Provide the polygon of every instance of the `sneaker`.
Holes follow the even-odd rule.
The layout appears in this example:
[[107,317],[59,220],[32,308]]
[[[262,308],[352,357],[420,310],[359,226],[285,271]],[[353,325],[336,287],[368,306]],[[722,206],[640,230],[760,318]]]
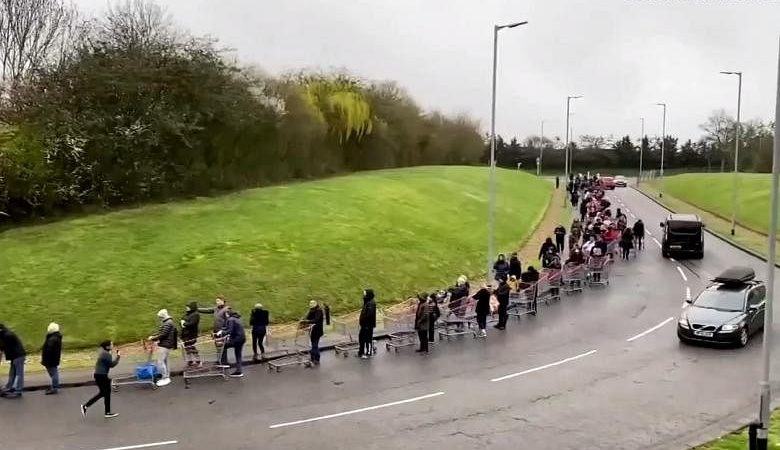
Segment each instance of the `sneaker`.
[[161,387],[163,387],[169,385],[171,382],[170,378],[163,378],[158,381],[157,380],[156,386]]
[[48,389],[47,391],[46,389],[45,395],[54,395],[58,394],[58,391],[55,389]]
[[17,392],[13,392],[5,395],[4,398],[9,399],[17,399],[22,397],[22,394]]
[[118,416],[120,414],[111,412],[109,413],[104,414],[104,418],[111,419],[109,418],[114,418]]
[[218,368],[227,369],[225,368],[230,368],[230,365],[228,364],[217,363],[216,366]]
[[86,417],[87,409],[87,407],[83,404],[81,405],[80,406],[80,410],[83,417]]
[[370,358],[366,355],[361,355],[360,358],[363,359],[367,359]]
[[243,373],[239,372],[234,372],[229,375],[229,376],[235,378],[241,378],[245,375]]

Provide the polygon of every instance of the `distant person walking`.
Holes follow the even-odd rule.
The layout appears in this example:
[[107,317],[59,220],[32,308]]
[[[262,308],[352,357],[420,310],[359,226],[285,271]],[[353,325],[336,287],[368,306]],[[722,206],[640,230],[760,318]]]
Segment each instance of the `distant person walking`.
[[560,224],[554,229],[554,233],[556,242],[556,246],[558,253],[562,253],[564,249],[566,231],[565,227],[561,224]]
[[643,244],[645,232],[645,228],[644,224],[640,218],[635,223],[633,227],[633,233],[636,244],[638,250],[643,250]]
[[48,327],[46,336],[42,348],[41,359],[41,363],[45,368],[50,377],[51,381],[50,387],[45,393],[45,395],[53,395],[58,393],[60,387],[58,366],[60,366],[62,349],[62,335],[58,324],[51,322]]
[[161,375],[161,379],[157,381],[156,386],[162,387],[171,384],[169,362],[169,356],[171,351],[176,349],[178,345],[178,341],[177,330],[173,320],[166,309],[162,309],[156,314],[160,320],[160,324],[156,335],[149,336],[148,341],[157,342],[157,365]]
[[376,325],[376,310],[375,295],[373,289],[365,289],[363,293],[363,303],[359,319],[359,345],[358,356],[365,359],[373,355],[373,332]]
[[310,307],[308,314],[303,322],[311,327],[310,330],[310,341],[311,345],[310,356],[312,364],[316,365],[320,365],[320,357],[319,342],[324,333],[323,325],[324,317],[323,311],[317,301],[312,300],[309,305]]
[[100,344],[100,349],[94,372],[94,380],[99,390],[98,394],[93,397],[87,403],[80,405],[81,413],[85,418],[88,408],[102,398],[104,402],[104,418],[112,418],[119,415],[111,410],[111,381],[108,375],[111,369],[117,366],[121,357],[121,353],[118,349],[116,352],[116,358],[112,358],[111,353],[113,346],[111,341],[105,341]]
[[415,351],[418,353],[429,353],[428,340],[428,334],[430,323],[430,314],[427,299],[428,296],[424,294],[420,294],[418,297],[418,303],[415,315],[415,330],[417,331],[420,347]]
[[228,307],[224,332],[225,340],[225,349],[233,348],[236,363],[234,371],[228,376],[238,378],[243,377],[243,346],[245,345],[246,337],[245,329],[241,320],[241,315],[237,312]]
[[[264,340],[266,336],[268,327],[270,320],[270,316],[269,311],[265,309],[261,303],[256,303],[252,311],[250,318],[250,323],[252,338],[253,359],[256,360],[264,358],[265,354]],[[258,348],[260,352],[258,355]]]
[[10,364],[8,379],[6,386],[0,393],[0,397],[12,399],[21,397],[24,389],[24,365],[26,354],[23,344],[16,334],[2,324],[0,324],[0,352]]
[[190,367],[201,365],[200,355],[197,346],[197,341],[199,333],[200,315],[197,302],[193,301],[187,305],[185,315],[181,322],[181,337],[184,348],[186,366]]
[[555,179],[555,184],[556,190],[559,189],[560,184],[560,180],[559,176],[556,176]]

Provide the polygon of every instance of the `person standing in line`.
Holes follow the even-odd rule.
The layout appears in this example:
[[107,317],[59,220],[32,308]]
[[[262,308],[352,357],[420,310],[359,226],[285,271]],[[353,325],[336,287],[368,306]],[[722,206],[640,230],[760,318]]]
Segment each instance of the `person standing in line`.
[[542,245],[537,258],[541,260],[548,250],[552,248],[553,249],[557,251],[557,247],[549,236]]
[[415,316],[415,328],[417,332],[420,345],[419,349],[416,350],[417,353],[429,353],[428,340],[428,332],[430,324],[430,314],[427,299],[427,294],[420,294],[418,297],[418,303]]
[[44,395],[53,395],[58,393],[60,387],[58,366],[60,366],[62,349],[62,335],[58,324],[51,322],[47,329],[47,334],[42,348],[41,359],[41,363],[45,368],[51,379],[51,385]]
[[323,311],[316,300],[312,300],[309,305],[310,307],[309,311],[303,323],[310,326],[310,341],[311,345],[310,356],[312,364],[316,365],[320,365],[320,358],[319,341],[324,333],[323,323],[324,319]]
[[16,334],[2,324],[0,324],[0,356],[3,354],[10,364],[8,379],[6,386],[0,393],[0,397],[12,399],[21,398],[24,388],[24,366],[26,354],[23,344]]
[[359,318],[359,324],[360,328],[359,335],[359,347],[358,356],[364,360],[373,355],[373,331],[376,326],[376,310],[375,295],[372,289],[365,289],[363,292],[363,304]]
[[241,318],[240,314],[228,306],[226,316],[227,318],[224,331],[225,341],[225,349],[233,348],[236,363],[235,370],[228,376],[238,378],[244,377],[242,369],[243,363],[242,355],[243,349],[246,339],[246,335]]
[[517,252],[513,252],[510,258],[509,265],[509,269],[508,276],[514,276],[518,278],[522,275],[522,266],[518,256]]
[[565,227],[560,223],[554,230],[555,237],[556,241],[556,246],[558,253],[562,253],[564,250],[564,245],[565,241],[566,231]]
[[[263,343],[266,335],[270,319],[269,311],[266,310],[261,303],[256,303],[251,313],[250,320],[250,324],[252,336],[252,340],[253,358],[255,361],[264,359],[265,354],[265,348]],[[260,351],[258,358],[258,347]]]
[[435,343],[435,339],[436,323],[440,316],[441,316],[441,312],[438,305],[438,298],[436,293],[432,293],[428,298],[429,321],[428,334],[428,338],[429,344]]
[[178,345],[178,341],[177,330],[173,320],[166,309],[162,309],[156,313],[161,322],[156,335],[149,336],[148,341],[157,342],[157,365],[160,372],[161,378],[156,384],[159,388],[171,384],[169,362],[169,356],[171,351],[176,349]]
[[479,337],[486,337],[487,335],[486,329],[487,317],[490,313],[490,302],[491,294],[486,283],[483,283],[479,291],[472,296],[476,303],[475,310],[479,332]]
[[498,324],[494,327],[502,331],[505,329],[508,317],[508,309],[510,292],[510,288],[505,277],[499,281],[499,285],[496,290],[495,293],[498,303],[498,311],[499,319]]
[[510,269],[510,264],[506,260],[504,254],[499,254],[497,259],[493,266],[494,275],[494,279],[498,281],[501,278],[507,276]]
[[227,357],[227,353],[224,347],[224,339],[220,337],[222,331],[225,325],[227,318],[227,302],[223,296],[218,296],[215,300],[215,308],[202,308],[198,310],[200,313],[213,314],[213,334],[218,359],[217,366],[223,368],[229,368]]
[[104,418],[113,418],[119,416],[111,410],[111,381],[108,375],[111,369],[117,366],[121,358],[121,352],[117,349],[115,358],[112,358],[111,351],[114,344],[110,341],[105,341],[100,344],[101,349],[96,363],[94,374],[94,379],[99,391],[98,393],[87,402],[80,406],[82,416],[86,417],[88,408],[102,398],[104,402]]
[[202,365],[201,364],[197,343],[199,332],[200,315],[197,302],[193,301],[186,308],[185,316],[181,321],[181,336],[184,349],[186,366],[190,367]]

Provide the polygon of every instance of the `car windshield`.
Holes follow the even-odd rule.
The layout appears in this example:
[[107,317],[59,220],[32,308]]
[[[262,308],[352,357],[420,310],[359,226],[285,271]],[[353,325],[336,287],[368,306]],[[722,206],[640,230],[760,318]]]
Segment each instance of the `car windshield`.
[[716,289],[709,289],[702,292],[695,301],[694,305],[698,307],[728,311],[742,311],[744,307],[744,292],[741,290],[736,290],[732,288],[720,287]]
[[678,222],[670,221],[669,224],[669,232],[676,234],[699,234],[701,229],[700,225],[692,222]]

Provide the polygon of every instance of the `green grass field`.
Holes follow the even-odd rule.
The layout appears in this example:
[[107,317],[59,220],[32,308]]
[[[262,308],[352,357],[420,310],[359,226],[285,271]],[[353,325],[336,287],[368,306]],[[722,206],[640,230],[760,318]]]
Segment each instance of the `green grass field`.
[[[747,428],[725,436],[696,448],[692,450],[744,450],[748,448],[748,443]],[[780,412],[776,411],[772,414],[771,423],[769,433],[769,443],[771,449],[780,446]]]
[[[733,174],[719,173],[717,174],[688,174],[672,176],[665,179],[664,190],[670,195],[700,208],[731,221],[732,212]],[[768,231],[770,184],[770,174],[759,174],[741,173],[739,177],[739,183],[738,196],[739,200],[738,213],[738,222],[748,228],[764,233]]]
[[[39,344],[49,321],[57,321],[63,329],[67,348],[89,347],[108,337],[124,343],[148,336],[154,328],[156,310],[165,307],[177,318],[188,300],[195,299],[210,306],[216,294],[223,294],[246,316],[253,304],[260,301],[270,309],[274,323],[299,319],[313,297],[329,303],[335,313],[358,309],[363,287],[373,287],[381,303],[391,303],[416,292],[441,287],[463,273],[477,277],[485,265],[488,170],[468,167],[425,167],[411,169],[370,172],[312,182],[250,190],[221,197],[158,205],[66,220],[52,224],[11,229],[0,234],[0,293],[0,320],[18,332],[31,349]],[[553,187],[550,183],[516,171],[498,170],[497,248],[509,251],[530,235],[548,204]]]

